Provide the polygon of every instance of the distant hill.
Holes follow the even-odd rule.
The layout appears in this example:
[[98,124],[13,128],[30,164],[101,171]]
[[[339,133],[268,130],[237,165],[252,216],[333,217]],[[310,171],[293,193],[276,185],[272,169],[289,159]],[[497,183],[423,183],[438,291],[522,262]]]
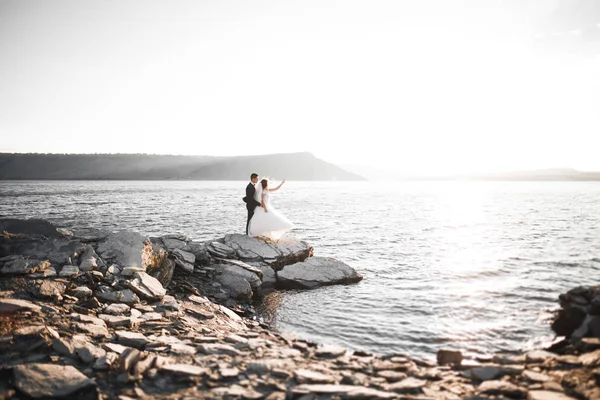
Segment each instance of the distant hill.
[[447,177],[438,177],[418,178],[414,180],[457,180],[502,181],[600,181],[600,172],[584,172],[571,169],[546,169],[544,170],[522,171],[504,173],[490,174],[466,175]]
[[336,180],[343,181],[366,180],[360,176],[317,158],[310,153],[277,154],[237,157],[185,156],[132,154],[16,154],[0,153],[0,180],[246,180],[252,172],[267,176],[274,176],[291,180],[326,181]]

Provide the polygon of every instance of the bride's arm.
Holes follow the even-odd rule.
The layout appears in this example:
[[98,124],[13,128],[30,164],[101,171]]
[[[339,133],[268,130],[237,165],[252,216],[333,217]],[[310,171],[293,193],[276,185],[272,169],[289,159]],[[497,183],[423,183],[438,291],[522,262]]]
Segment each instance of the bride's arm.
[[285,183],[285,179],[283,179],[283,181],[276,187],[272,189],[268,189],[271,191],[269,192],[274,192],[278,190],[280,190],[278,189],[282,187],[281,186]]
[[265,211],[265,212],[269,212],[268,211],[265,204],[264,200],[265,192],[263,192],[261,198],[261,207],[263,207]]

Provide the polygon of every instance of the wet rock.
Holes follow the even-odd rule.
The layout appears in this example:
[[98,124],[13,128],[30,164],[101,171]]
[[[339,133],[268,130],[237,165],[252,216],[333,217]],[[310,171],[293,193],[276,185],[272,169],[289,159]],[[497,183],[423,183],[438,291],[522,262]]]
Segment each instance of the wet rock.
[[283,289],[310,289],[327,285],[356,283],[364,278],[352,268],[340,261],[330,258],[312,257],[300,263],[284,266],[281,270],[277,272],[277,282],[276,286]]
[[49,298],[58,297],[62,296],[65,292],[66,288],[65,284],[61,282],[48,280],[44,280],[41,284],[37,289],[37,295],[42,298]]
[[487,381],[481,384],[478,388],[478,392],[481,394],[499,396],[497,395],[506,396],[513,398],[521,399],[527,397],[527,390],[506,381]]
[[0,265],[2,265],[0,272],[5,275],[25,275],[45,270],[51,266],[50,262],[46,260],[31,259],[23,257],[22,255],[12,256],[0,258]]
[[342,356],[347,353],[346,352],[347,350],[343,348],[335,346],[322,346],[317,349],[315,353],[316,356],[322,358],[337,358]]
[[463,356],[461,352],[457,350],[442,349],[437,352],[437,361],[438,365],[461,365],[463,360]]
[[[26,364],[13,367],[14,385],[21,392],[32,398],[80,398],[87,394],[96,393],[96,383],[71,366],[64,366],[49,364]],[[98,398],[97,394],[92,398]]]
[[294,372],[294,376],[296,380],[299,384],[310,383],[334,383],[335,379],[331,376],[327,375],[317,372],[309,370],[303,369],[299,369]]
[[586,311],[580,308],[573,307],[575,308],[564,309],[558,310],[551,325],[552,330],[556,333],[557,336],[564,336],[568,338],[579,328],[584,321],[586,316]]
[[64,265],[61,270],[59,274],[60,277],[70,278],[75,276],[79,274],[79,269],[77,266],[69,265]]
[[146,345],[150,343],[149,339],[144,336],[143,334],[134,332],[122,331],[116,331],[115,333],[117,337],[119,343],[125,346],[129,346],[134,347],[139,349],[143,349]]
[[30,311],[37,312],[41,311],[41,307],[35,304],[25,300],[11,299],[0,298],[0,315],[5,314],[12,314],[19,311]]
[[140,302],[139,298],[132,290],[128,289],[112,292],[97,293],[96,296],[101,300],[105,302],[116,303],[123,303],[131,306]]
[[157,279],[147,274],[148,273],[141,272],[134,275],[135,279],[129,283],[129,287],[137,294],[142,298],[153,301],[161,300],[166,293],[166,291],[161,284]]

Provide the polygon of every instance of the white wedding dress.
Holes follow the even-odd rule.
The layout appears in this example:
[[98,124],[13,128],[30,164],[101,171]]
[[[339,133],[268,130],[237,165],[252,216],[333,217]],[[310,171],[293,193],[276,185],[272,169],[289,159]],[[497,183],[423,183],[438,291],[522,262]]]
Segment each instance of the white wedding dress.
[[[264,197],[261,199],[264,201],[267,211],[266,213],[264,207],[257,207],[251,220],[250,221],[248,234],[252,237],[258,237],[260,236],[269,238],[273,240],[279,240],[285,233],[294,228],[294,224],[282,214],[275,209],[271,204],[270,199],[270,194],[267,188],[264,192]],[[256,199],[260,202],[263,191],[259,189],[260,184],[259,182],[256,193]]]

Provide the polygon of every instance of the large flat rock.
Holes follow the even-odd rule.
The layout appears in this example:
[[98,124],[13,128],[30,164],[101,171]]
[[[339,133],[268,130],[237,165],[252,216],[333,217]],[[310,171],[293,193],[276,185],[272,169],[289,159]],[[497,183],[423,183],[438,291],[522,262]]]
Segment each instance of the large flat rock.
[[302,261],[311,256],[313,252],[313,248],[307,242],[290,239],[283,239],[277,242],[267,242],[261,239],[252,238],[246,235],[236,234],[226,235],[223,240],[225,245],[235,251],[237,258],[243,261],[262,261],[268,263],[277,269],[287,265]]
[[14,383],[16,388],[21,392],[34,399],[41,398],[76,398],[84,392],[92,391],[96,391],[96,382],[88,378],[72,366],[65,366],[49,364],[24,364],[13,368]]
[[61,238],[63,236],[52,223],[42,219],[27,219],[25,220],[17,219],[4,218],[0,220],[0,232],[6,232],[15,235],[23,235],[33,237]]
[[358,282],[364,278],[353,268],[342,262],[331,258],[312,257],[306,260],[306,261],[286,266],[277,273],[277,287],[284,289],[310,289],[326,285],[343,284],[349,284]]
[[130,267],[140,267],[146,269],[152,262],[152,246],[146,237],[136,232],[128,231],[122,231],[112,234],[98,244],[97,252],[105,261],[118,264],[121,268]]
[[13,255],[20,255],[26,258],[42,260],[48,260],[55,265],[62,265],[69,264],[82,252],[85,247],[82,243],[64,238],[53,238],[48,239],[42,238],[22,238],[6,240],[1,238],[0,243],[0,255],[4,256]]

